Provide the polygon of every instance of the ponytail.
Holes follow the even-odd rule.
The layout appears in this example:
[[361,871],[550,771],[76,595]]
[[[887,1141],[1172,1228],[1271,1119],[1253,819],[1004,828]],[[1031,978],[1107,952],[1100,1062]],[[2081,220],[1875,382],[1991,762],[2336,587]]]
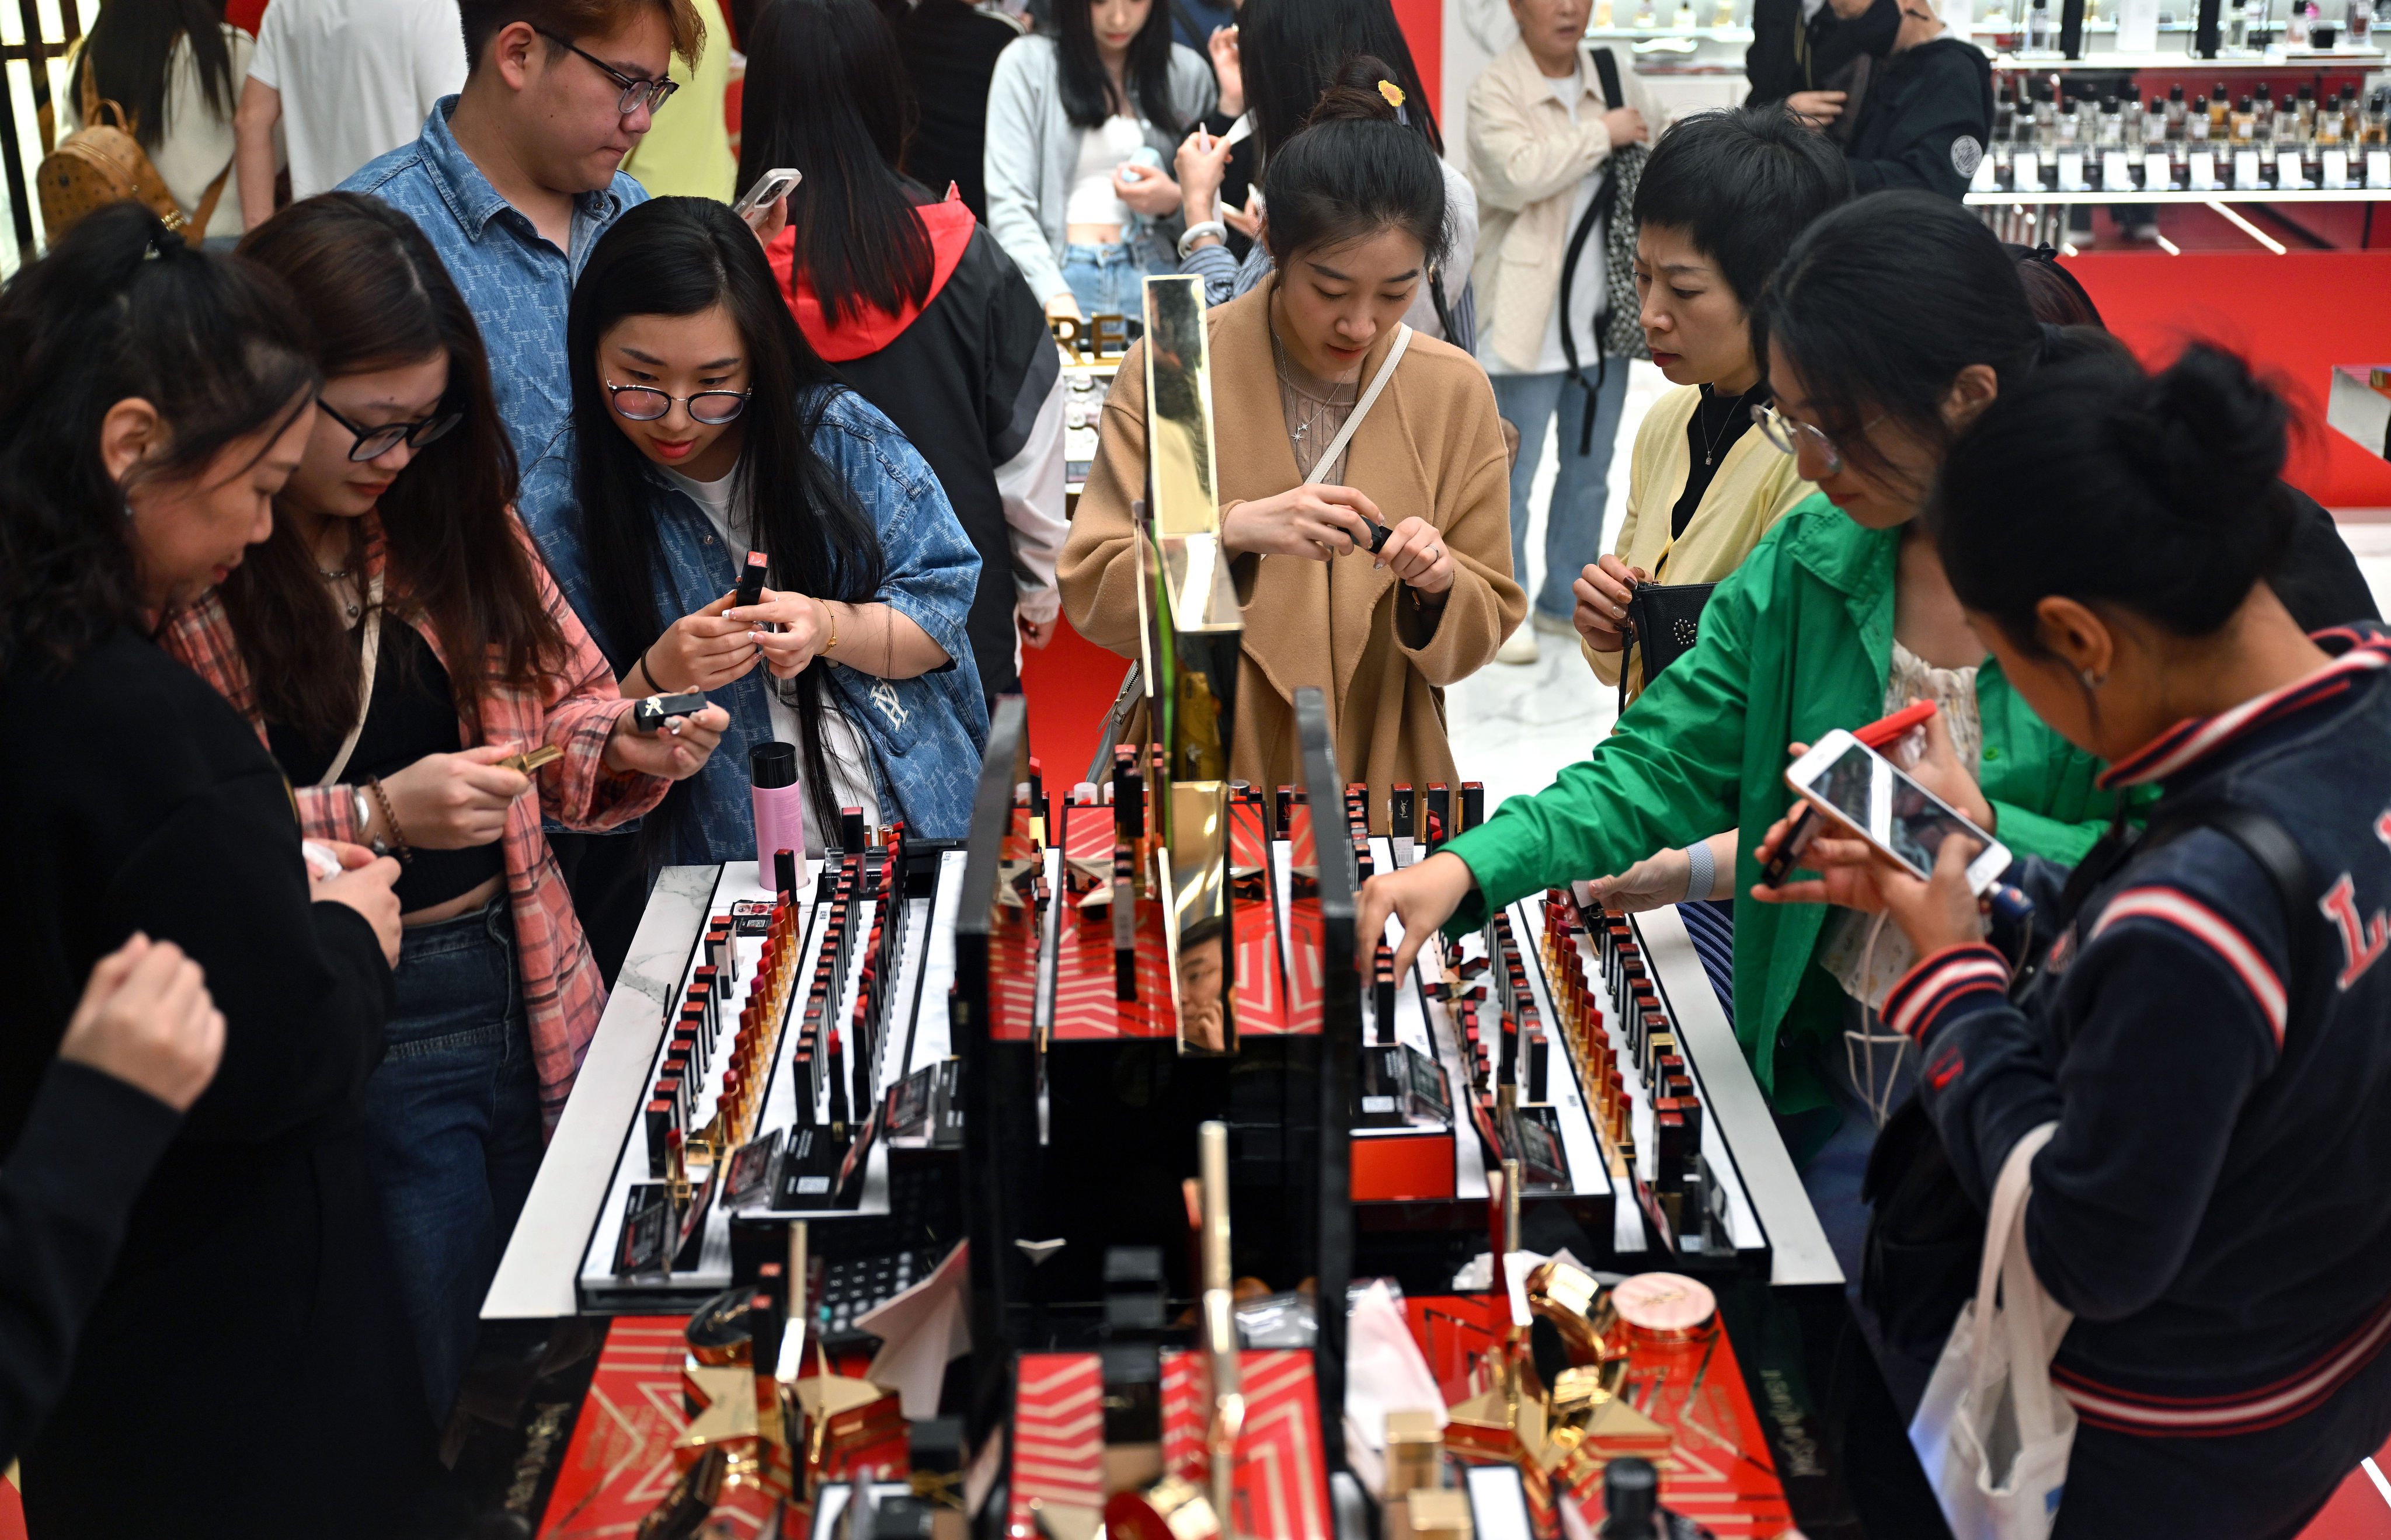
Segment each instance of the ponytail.
[[2120,605],[2183,637],[2206,636],[2222,627],[2281,555],[2293,532],[2293,508],[2277,481],[2285,460],[2288,411],[2282,399],[2231,353],[2198,343],[2156,376],[2117,353],[2045,368],[1998,397],[1952,447],[1927,512],[1954,590],[1966,608],[1990,615],[2019,647],[2033,646],[2039,601],[2053,596]]

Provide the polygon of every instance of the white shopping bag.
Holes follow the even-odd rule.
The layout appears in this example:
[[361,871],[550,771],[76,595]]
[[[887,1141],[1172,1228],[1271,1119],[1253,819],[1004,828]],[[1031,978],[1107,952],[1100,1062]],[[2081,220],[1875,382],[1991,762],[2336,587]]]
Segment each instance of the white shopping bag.
[[2023,1225],[2032,1157],[2051,1138],[2057,1124],[2048,1122],[2022,1138],[2006,1159],[1993,1195],[1976,1298],[1961,1310],[1911,1426],[1910,1437],[1956,1540],[2048,1540],[2063,1488],[2077,1417],[2050,1383],[2049,1365],[2073,1316],[2044,1291],[2027,1257]]

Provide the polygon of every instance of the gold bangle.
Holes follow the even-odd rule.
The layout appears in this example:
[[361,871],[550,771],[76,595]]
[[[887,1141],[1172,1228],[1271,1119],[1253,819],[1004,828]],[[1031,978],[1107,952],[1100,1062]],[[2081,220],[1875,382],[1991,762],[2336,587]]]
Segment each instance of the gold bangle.
[[838,639],[835,623],[835,615],[829,602],[817,599],[817,602],[823,610],[830,639],[820,651],[823,655],[834,650],[838,642]]

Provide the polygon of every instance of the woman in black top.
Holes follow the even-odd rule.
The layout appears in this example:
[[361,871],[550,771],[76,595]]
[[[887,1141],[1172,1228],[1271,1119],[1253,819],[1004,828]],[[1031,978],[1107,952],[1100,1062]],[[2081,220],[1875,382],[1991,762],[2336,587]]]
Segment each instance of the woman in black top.
[[136,930],[174,942],[200,964],[227,1028],[222,1066],[143,1192],[55,1412],[20,1458],[30,1529],[42,1536],[259,1535],[373,1532],[403,1522],[432,1451],[360,1137],[358,1094],[381,1053],[397,930],[394,861],[375,861],[311,887],[287,783],[252,731],[214,692],[148,640],[159,615],[231,569],[267,529],[269,500],[297,462],[313,416],[314,365],[289,339],[305,330],[279,285],[246,264],[189,250],[136,204],[95,213],[0,295],[0,720],[45,727],[43,754],[11,756],[0,772],[0,828],[12,879],[0,888],[0,968],[13,993],[0,1022],[0,1159],[14,1145],[90,968]]

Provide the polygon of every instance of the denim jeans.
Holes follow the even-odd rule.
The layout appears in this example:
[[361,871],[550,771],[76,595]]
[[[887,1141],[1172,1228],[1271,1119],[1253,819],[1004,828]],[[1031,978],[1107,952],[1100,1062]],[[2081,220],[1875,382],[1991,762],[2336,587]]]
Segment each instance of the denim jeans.
[[542,1158],[542,1131],[510,907],[503,893],[480,911],[404,931],[385,1058],[367,1084],[366,1106],[375,1177],[381,1193],[433,1418],[444,1425],[477,1341],[479,1309]]
[[1527,538],[1531,522],[1531,494],[1546,432],[1557,417],[1557,472],[1547,513],[1544,545],[1544,573],[1532,597],[1536,613],[1566,624],[1575,608],[1572,587],[1583,566],[1599,560],[1610,464],[1629,372],[1628,360],[1612,358],[1598,390],[1591,441],[1584,454],[1578,453],[1587,391],[1567,372],[1492,375],[1499,410],[1520,434],[1519,453],[1510,479],[1510,520],[1514,578],[1525,589],[1528,581]]
[[1106,246],[1066,245],[1061,263],[1063,276],[1084,315],[1115,314],[1142,319],[1144,315],[1142,281],[1145,274],[1136,247],[1127,241]]

